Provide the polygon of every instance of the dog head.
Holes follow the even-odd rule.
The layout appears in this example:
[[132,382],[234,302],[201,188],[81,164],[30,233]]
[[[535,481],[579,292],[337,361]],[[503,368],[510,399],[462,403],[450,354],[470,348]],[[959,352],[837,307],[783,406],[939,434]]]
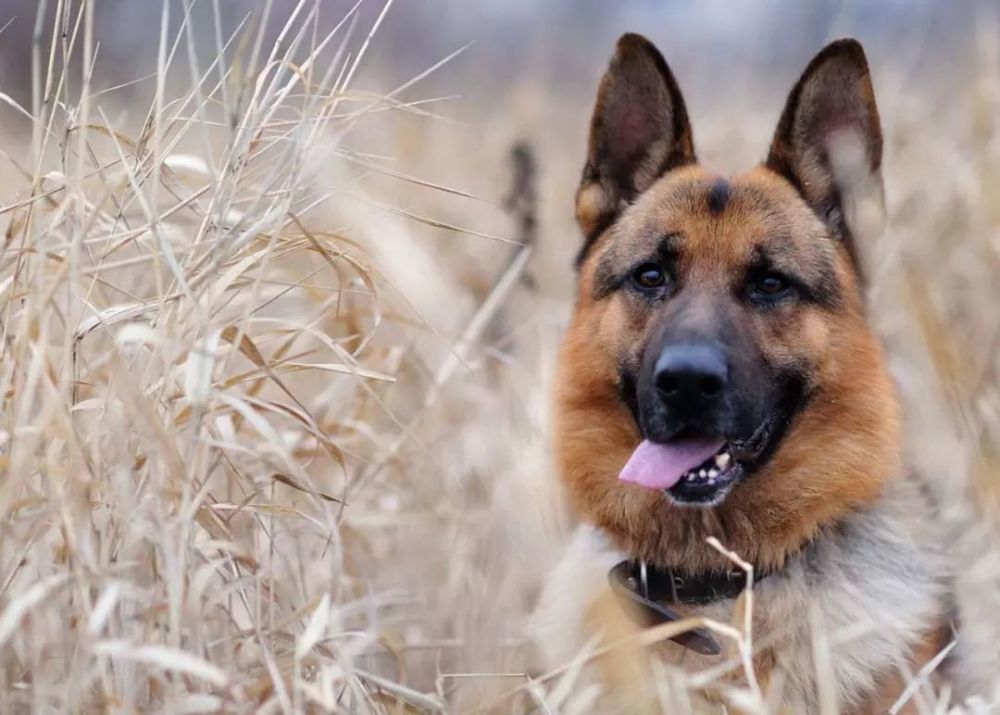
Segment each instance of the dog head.
[[791,92],[764,163],[739,177],[720,177],[697,164],[692,131],[678,84],[657,48],[636,34],[621,38],[598,92],[585,168],[577,196],[577,218],[585,239],[577,261],[579,276],[577,304],[561,355],[557,394],[557,435],[562,474],[579,509],[636,556],[667,565],[715,563],[701,537],[713,535],[758,563],[775,565],[825,523],[875,497],[886,479],[900,468],[898,403],[878,343],[866,322],[856,241],[862,215],[882,213],[881,130],[866,58],[854,40],[836,41],[817,54]]

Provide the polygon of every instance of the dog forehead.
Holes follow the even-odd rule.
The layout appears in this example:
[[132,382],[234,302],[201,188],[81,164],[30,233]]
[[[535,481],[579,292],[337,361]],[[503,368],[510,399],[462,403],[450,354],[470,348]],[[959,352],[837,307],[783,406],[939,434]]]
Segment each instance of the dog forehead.
[[779,180],[771,180],[765,172],[754,172],[731,178],[711,173],[699,167],[691,167],[665,175],[624,212],[615,233],[615,253],[625,256],[647,254],[667,236],[677,236],[675,247],[679,253],[693,255],[708,254],[715,260],[746,261],[761,244],[770,244],[777,248],[802,249],[822,232],[822,226],[794,190]]

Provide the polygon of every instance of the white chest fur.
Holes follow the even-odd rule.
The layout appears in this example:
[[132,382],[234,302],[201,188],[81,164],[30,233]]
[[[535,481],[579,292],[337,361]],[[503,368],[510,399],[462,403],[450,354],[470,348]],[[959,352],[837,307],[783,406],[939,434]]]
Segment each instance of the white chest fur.
[[[941,551],[942,537],[929,502],[913,480],[894,483],[875,505],[853,514],[821,534],[778,572],[758,583],[754,592],[753,627],[755,650],[773,646],[782,685],[780,700],[795,713],[817,711],[818,682],[831,683],[837,700],[847,708],[871,695],[886,678],[912,667],[907,658],[925,633],[943,617],[949,580]],[[583,633],[587,608],[606,585],[607,570],[622,558],[599,532],[589,527],[580,527],[545,587],[534,621],[540,649],[550,668],[569,661],[592,633]],[[661,651],[666,660],[690,672],[717,666],[719,657],[703,657],[671,643]],[[734,601],[724,601],[697,609],[697,613],[724,623],[732,623]],[[816,636],[826,641],[823,651],[830,657],[814,660]]]

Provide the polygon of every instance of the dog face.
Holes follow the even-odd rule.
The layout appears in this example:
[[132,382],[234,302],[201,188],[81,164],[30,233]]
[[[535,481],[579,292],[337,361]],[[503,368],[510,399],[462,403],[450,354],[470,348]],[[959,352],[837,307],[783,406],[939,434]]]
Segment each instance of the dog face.
[[776,564],[827,520],[874,497],[899,462],[898,408],[878,345],[865,320],[850,218],[871,204],[881,209],[881,133],[867,64],[861,46],[851,40],[832,43],[813,60],[791,93],[764,164],[738,177],[720,177],[697,165],[691,129],[679,88],[660,53],[644,37],[623,36],[597,94],[586,167],[577,197],[577,218],[586,239],[578,258],[579,288],[575,313],[562,350],[557,396],[557,434],[562,473],[579,508],[633,554],[668,566],[713,560],[698,538],[712,534],[757,562]]
[[[681,169],[647,191],[625,211],[605,245],[594,248],[591,301],[608,303],[607,310],[622,322],[612,338],[622,398],[643,438],[663,449],[706,446],[662,478],[671,483],[665,494],[676,504],[713,505],[722,501],[736,482],[767,461],[808,396],[818,365],[829,348],[825,313],[848,301],[849,277],[838,280],[837,257],[818,220],[799,198],[755,176],[729,181],[696,169]],[[670,471],[670,464],[656,463],[655,470]]]

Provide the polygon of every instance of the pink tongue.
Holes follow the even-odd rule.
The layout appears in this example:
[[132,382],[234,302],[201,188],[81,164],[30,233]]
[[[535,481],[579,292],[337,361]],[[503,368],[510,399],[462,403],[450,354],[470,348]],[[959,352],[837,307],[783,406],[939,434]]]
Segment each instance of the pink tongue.
[[668,444],[655,443],[645,440],[638,446],[620,473],[619,479],[654,489],[668,489],[676,484],[686,472],[702,463],[718,452],[724,444],[724,440],[715,440],[691,438],[672,441]]

